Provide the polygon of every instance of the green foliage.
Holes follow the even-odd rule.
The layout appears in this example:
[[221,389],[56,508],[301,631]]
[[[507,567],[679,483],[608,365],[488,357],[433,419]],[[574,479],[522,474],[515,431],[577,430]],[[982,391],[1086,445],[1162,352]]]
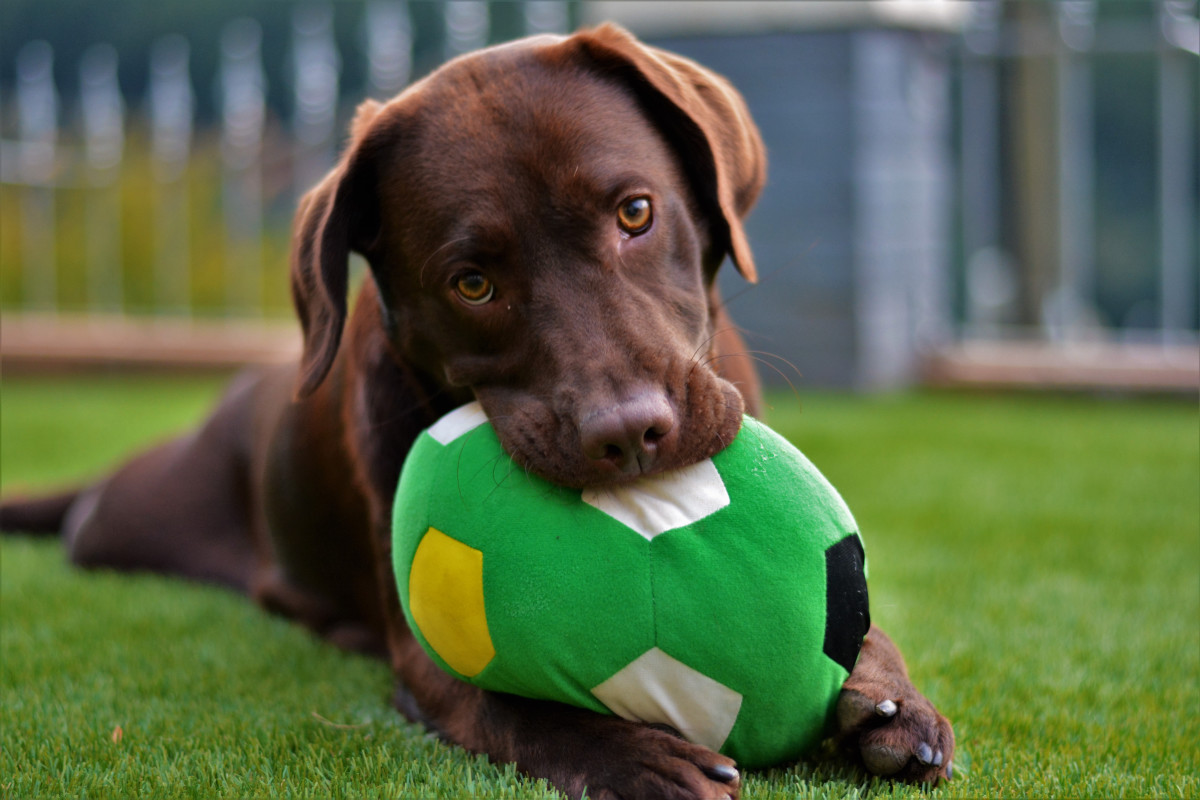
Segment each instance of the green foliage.
[[[959,743],[955,781],[931,794],[941,797],[1196,797],[1200,790],[1200,438],[1195,404],[1079,398],[925,395],[878,398],[819,395],[780,398],[769,419],[822,469],[854,509],[871,555],[872,616],[904,648],[915,681],[954,721]],[[9,539],[0,544],[0,793],[6,796],[134,796],[543,797],[547,789],[430,738],[389,709],[389,670],[383,664],[343,654],[222,591],[156,577],[77,572],[64,565],[57,543]],[[212,379],[6,379],[0,409],[0,478],[9,491],[18,484],[47,486],[94,474],[128,447],[175,431],[199,416],[220,388]],[[745,798],[924,797],[925,791],[864,778],[832,753],[811,762],[747,776]]]

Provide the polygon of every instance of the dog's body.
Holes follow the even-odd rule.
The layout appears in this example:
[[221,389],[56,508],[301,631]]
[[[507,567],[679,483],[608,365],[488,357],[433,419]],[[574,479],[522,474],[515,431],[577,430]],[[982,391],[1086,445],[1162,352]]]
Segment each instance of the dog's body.
[[[678,57],[645,47],[619,29],[608,26],[567,38],[541,37],[483,51],[451,63],[386,105],[364,103],[339,166],[305,198],[297,218],[292,264],[293,290],[306,341],[300,365],[241,375],[201,430],[142,455],[96,486],[60,498],[5,504],[1,524],[7,529],[61,528],[71,557],[77,564],[160,571],[227,584],[343,646],[388,657],[398,678],[397,706],[454,742],[547,779],[573,795],[632,797],[719,797],[737,794],[739,777],[730,760],[663,730],[556,704],[481,692],[438,671],[406,628],[391,572],[388,519],[402,461],[417,433],[446,411],[477,397],[518,465],[569,486],[597,485],[693,463],[721,449],[760,403],[752,365],[712,286],[725,255],[751,280],[755,269],[741,226],[765,179],[763,147],[740,98],[722,79]],[[900,654],[873,628],[838,705],[838,736],[856,747],[870,771],[926,781],[949,776],[954,739],[949,724],[909,683]],[[346,321],[347,256],[352,249],[365,255],[371,271]]]

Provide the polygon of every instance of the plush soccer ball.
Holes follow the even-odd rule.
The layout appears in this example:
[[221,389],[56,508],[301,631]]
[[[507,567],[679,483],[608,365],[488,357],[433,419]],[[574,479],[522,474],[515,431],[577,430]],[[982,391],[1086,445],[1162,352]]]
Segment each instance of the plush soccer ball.
[[452,412],[420,435],[405,463],[395,503],[393,557],[400,599],[410,626],[430,656],[450,674],[486,689],[565,702],[638,721],[669,724],[690,740],[723,752],[749,768],[793,760],[820,742],[869,625],[864,555],[854,518],[836,491],[801,453],[768,427],[748,417],[734,443],[708,461],[618,487],[578,491],[551,484],[513,465],[477,403]]

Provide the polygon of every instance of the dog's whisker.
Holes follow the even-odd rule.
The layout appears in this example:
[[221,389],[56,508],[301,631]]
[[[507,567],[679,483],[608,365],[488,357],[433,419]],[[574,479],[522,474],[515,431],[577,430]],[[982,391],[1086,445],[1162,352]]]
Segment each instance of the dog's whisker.
[[[460,499],[465,503],[465,496],[462,489],[463,476],[462,473],[462,460],[466,449],[464,446],[459,452],[458,460],[455,472],[458,485]],[[475,474],[478,475],[491,464],[494,472],[494,464],[500,460],[503,456],[496,456],[490,462],[486,463],[479,468]],[[468,440],[482,430],[482,425],[473,429],[466,434]],[[501,415],[500,419],[507,418]]]
[[691,359],[694,363],[698,358],[701,351],[709,347],[719,334],[730,328],[726,328],[713,329],[710,335],[703,340],[692,353]]
[[744,353],[757,363],[771,368],[780,374],[788,384],[791,391],[796,400],[800,402],[800,395],[796,386],[784,371],[780,368],[776,362],[780,362],[792,372],[798,380],[803,379],[803,373],[796,364],[781,355],[767,351],[755,350],[748,350]]
[[710,346],[717,336],[724,332],[729,331],[740,332],[739,327],[730,325],[715,329],[696,349],[693,353],[690,360],[691,365],[686,378],[690,380],[694,371],[697,367],[706,365],[712,361],[714,355],[710,349],[701,359],[701,351]]
[[442,250],[448,247],[461,242],[467,241],[470,237],[462,236],[448,241],[441,245],[430,253],[422,264],[418,272],[418,285],[423,289],[425,285],[424,280],[425,270],[429,263],[436,254]]
[[802,377],[802,373],[794,364],[783,357],[768,352],[747,350],[738,352],[717,355],[710,358],[705,362],[706,365],[726,358],[737,357],[747,358],[772,370],[784,380],[798,402],[800,398],[800,394],[795,384],[786,372],[775,363],[767,359],[772,358],[782,362],[794,372],[798,378]]
[[397,408],[391,415],[372,420],[370,425],[364,426],[364,430],[368,432],[375,432],[397,422],[409,420],[415,413],[424,412],[431,425],[440,415],[431,408],[433,402],[440,399],[449,393],[449,389],[440,387],[425,398]]

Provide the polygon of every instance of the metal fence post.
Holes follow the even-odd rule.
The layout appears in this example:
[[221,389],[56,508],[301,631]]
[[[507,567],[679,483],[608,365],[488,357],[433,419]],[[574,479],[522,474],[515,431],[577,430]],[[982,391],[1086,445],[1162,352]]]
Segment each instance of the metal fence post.
[[87,258],[88,308],[108,312],[121,312],[124,307],[119,179],[124,146],[124,103],[118,82],[118,53],[110,44],[97,44],[85,51],[80,62],[80,99],[85,139],[85,154],[89,184],[85,220]]
[[969,5],[962,50],[960,80],[960,134],[962,255],[964,260],[963,309],[967,332],[970,336],[993,333],[997,326],[1010,321],[1017,295],[1016,278],[1010,258],[1002,248],[1000,233],[1001,206],[1000,191],[1000,92],[997,60],[1003,34],[1003,8],[999,0],[980,0]]
[[316,184],[331,167],[334,160],[334,136],[341,64],[333,36],[333,13],[330,4],[298,5],[292,15],[293,46],[292,51],[295,102],[293,128],[297,140],[294,177],[297,198]]
[[53,50],[47,42],[39,40],[24,45],[17,55],[17,106],[20,141],[20,179],[25,185],[21,199],[21,273],[23,298],[26,307],[47,311],[57,311],[56,211],[53,185],[56,178],[58,117],[58,98],[53,75]]
[[1083,55],[1092,45],[1096,11],[1095,0],[1059,0],[1057,8],[1060,43],[1055,54],[1057,156],[1059,279],[1048,303],[1043,304],[1044,321],[1051,339],[1077,340],[1098,325],[1095,312],[1096,296],[1094,228],[1094,121],[1090,61]]
[[225,312],[262,313],[263,282],[262,249],[263,232],[261,146],[265,114],[265,79],[260,57],[261,29],[255,19],[238,18],[225,25],[220,38],[221,55],[220,76],[222,119],[223,208],[225,233]]
[[191,312],[190,230],[187,171],[191,148],[194,100],[189,71],[189,44],[181,35],[171,34],[156,41],[151,52],[150,107],[152,130],[152,150],[159,196],[156,204],[153,297],[155,309],[186,313]]
[[488,39],[490,20],[488,4],[483,0],[447,0],[444,6],[445,30],[444,57],[449,60],[457,56],[485,46]]
[[367,54],[370,91],[375,98],[386,99],[400,92],[407,84],[411,76],[412,62],[413,32],[407,3],[397,0],[374,0],[367,5],[363,21],[363,31]]
[[1194,285],[1192,266],[1195,262],[1195,239],[1200,228],[1200,220],[1189,184],[1196,174],[1196,150],[1198,133],[1189,133],[1193,121],[1200,129],[1200,122],[1190,100],[1188,72],[1197,73],[1197,57],[1200,53],[1200,22],[1187,14],[1188,7],[1195,11],[1196,3],[1166,1],[1159,5],[1160,31],[1164,40],[1159,52],[1157,84],[1159,113],[1158,127],[1159,207],[1159,228],[1161,255],[1160,293],[1160,329],[1164,344],[1187,339],[1183,335],[1193,324],[1193,309],[1200,286]]
[[569,12],[567,3],[563,0],[525,0],[523,7],[526,33],[530,35],[545,34],[558,34],[565,33],[569,27]]

